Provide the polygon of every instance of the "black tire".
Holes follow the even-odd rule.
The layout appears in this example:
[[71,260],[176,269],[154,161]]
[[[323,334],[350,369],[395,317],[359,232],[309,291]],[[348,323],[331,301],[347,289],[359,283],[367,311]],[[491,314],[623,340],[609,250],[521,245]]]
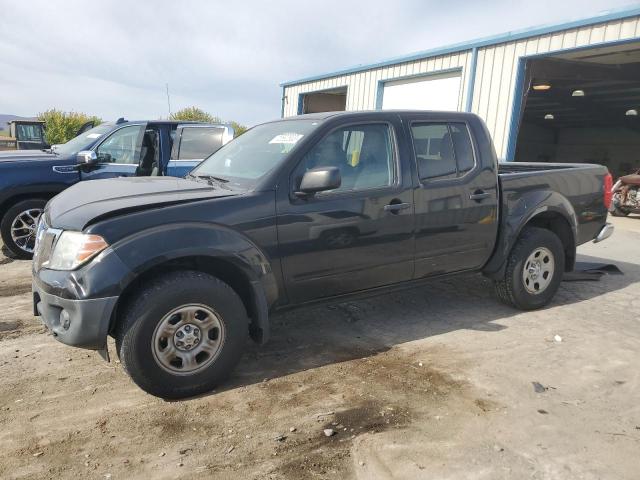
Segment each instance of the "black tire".
[[[565,256],[562,242],[552,231],[535,227],[525,227],[521,233],[510,253],[507,263],[504,279],[495,282],[496,293],[501,302],[522,310],[531,310],[541,308],[549,304],[555,295],[561,283],[564,272],[565,262]],[[523,276],[526,260],[539,248],[548,249],[553,255],[553,272],[552,277],[545,289],[537,293],[531,293],[527,290]]]
[[[12,224],[17,217],[23,212],[30,210],[38,210],[43,211],[47,201],[43,199],[34,198],[20,201],[9,208],[4,214],[0,223],[0,231],[3,243],[13,257],[19,259],[31,259],[34,253],[24,249],[13,240],[11,233]],[[34,241],[35,239],[35,230],[34,233]]]
[[[164,274],[134,293],[119,315],[115,334],[117,352],[124,368],[136,384],[145,391],[161,398],[176,399],[198,395],[212,390],[229,375],[242,356],[248,335],[248,318],[242,300],[229,285],[206,273],[194,271],[180,271]],[[152,345],[155,331],[161,321],[170,312],[181,305],[199,304],[214,310],[222,324],[224,333],[222,346],[214,360],[199,370],[186,374],[175,374],[166,370],[156,358]]]
[[619,217],[625,217],[629,215],[630,213],[629,211],[622,209],[621,209],[618,207],[614,207],[610,212],[612,216]]

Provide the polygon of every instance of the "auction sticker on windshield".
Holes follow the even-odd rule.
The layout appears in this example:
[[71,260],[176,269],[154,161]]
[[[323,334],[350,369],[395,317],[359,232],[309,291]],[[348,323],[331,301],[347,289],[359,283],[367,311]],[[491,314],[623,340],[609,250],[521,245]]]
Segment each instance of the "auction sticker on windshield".
[[275,136],[269,143],[272,144],[294,144],[298,142],[303,136],[302,134],[294,133],[284,133]]

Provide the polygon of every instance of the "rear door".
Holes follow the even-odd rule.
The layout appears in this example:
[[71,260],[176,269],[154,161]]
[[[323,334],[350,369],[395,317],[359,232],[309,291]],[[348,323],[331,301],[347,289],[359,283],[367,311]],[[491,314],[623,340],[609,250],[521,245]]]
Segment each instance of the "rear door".
[[171,157],[167,166],[167,175],[179,177],[183,177],[198,164],[233,138],[233,131],[230,127],[223,125],[188,125],[177,125],[173,139],[171,153]]
[[415,278],[479,268],[487,261],[494,247],[497,234],[497,180],[494,168],[482,165],[470,125],[456,117],[436,121],[428,120],[428,116],[417,114],[409,119],[407,127],[413,144],[414,155],[419,184],[415,197],[416,219],[416,257]]
[[[376,121],[364,121],[335,128],[307,150],[291,174],[288,188],[280,189],[277,214],[279,248],[287,293],[291,302],[295,303],[368,289],[411,279],[413,272],[413,236],[414,224],[411,173],[406,152],[398,142],[401,126],[397,115],[390,114],[384,117],[375,116]],[[320,193],[310,198],[298,198],[294,194],[305,171],[320,166],[335,166],[341,170],[342,186],[336,190]]]
[[138,124],[128,124],[114,131],[98,144],[94,149],[98,158],[98,164],[89,169],[81,170],[81,179],[85,180],[129,176],[135,176],[140,163],[143,139],[146,127],[145,123]]

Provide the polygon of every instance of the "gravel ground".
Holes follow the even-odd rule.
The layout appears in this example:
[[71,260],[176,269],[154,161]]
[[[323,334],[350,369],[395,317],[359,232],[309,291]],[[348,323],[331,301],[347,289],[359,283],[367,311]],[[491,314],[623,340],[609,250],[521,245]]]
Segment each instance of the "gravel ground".
[[580,247],[581,260],[618,264],[624,276],[608,276],[597,282],[564,282],[554,304],[541,311],[522,313],[496,303],[489,281],[479,276],[451,278],[417,289],[339,305],[294,311],[273,317],[273,340],[262,349],[251,345],[232,379],[216,392],[188,401],[166,402],[142,393],[126,376],[118,362],[106,363],[93,352],[66,347],[50,337],[32,314],[29,262],[0,259],[0,478],[166,479],[181,478],[313,479],[317,478],[576,479],[637,479],[640,471],[640,348],[640,218],[613,219],[618,231],[603,244]]

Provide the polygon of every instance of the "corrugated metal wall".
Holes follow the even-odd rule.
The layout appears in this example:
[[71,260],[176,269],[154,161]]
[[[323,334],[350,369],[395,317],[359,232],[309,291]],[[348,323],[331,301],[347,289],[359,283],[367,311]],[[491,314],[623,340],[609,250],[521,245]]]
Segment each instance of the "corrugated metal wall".
[[347,86],[347,93],[346,110],[371,110],[376,108],[377,85],[380,80],[390,80],[417,75],[462,68],[463,79],[459,102],[460,110],[465,102],[471,58],[470,50],[456,53],[424,59],[335,77],[312,82],[299,84],[286,87],[285,94],[284,117],[297,115],[299,94]]
[[476,79],[472,110],[484,119],[493,137],[499,159],[506,156],[517,71],[520,57],[553,52],[633,38],[640,36],[640,17],[626,19],[579,28],[481,48],[478,52]]
[[[478,52],[472,110],[484,119],[493,137],[499,158],[505,158],[508,145],[511,117],[519,59],[524,56],[557,52],[574,48],[636,38],[640,39],[640,16],[596,24],[479,48]],[[463,81],[458,103],[459,109],[463,111],[468,91],[472,57],[471,50],[413,61],[315,81],[287,86],[284,92],[284,116],[297,115],[299,94],[347,86],[346,110],[362,110],[375,109],[378,81],[387,80],[457,68],[462,68]]]

